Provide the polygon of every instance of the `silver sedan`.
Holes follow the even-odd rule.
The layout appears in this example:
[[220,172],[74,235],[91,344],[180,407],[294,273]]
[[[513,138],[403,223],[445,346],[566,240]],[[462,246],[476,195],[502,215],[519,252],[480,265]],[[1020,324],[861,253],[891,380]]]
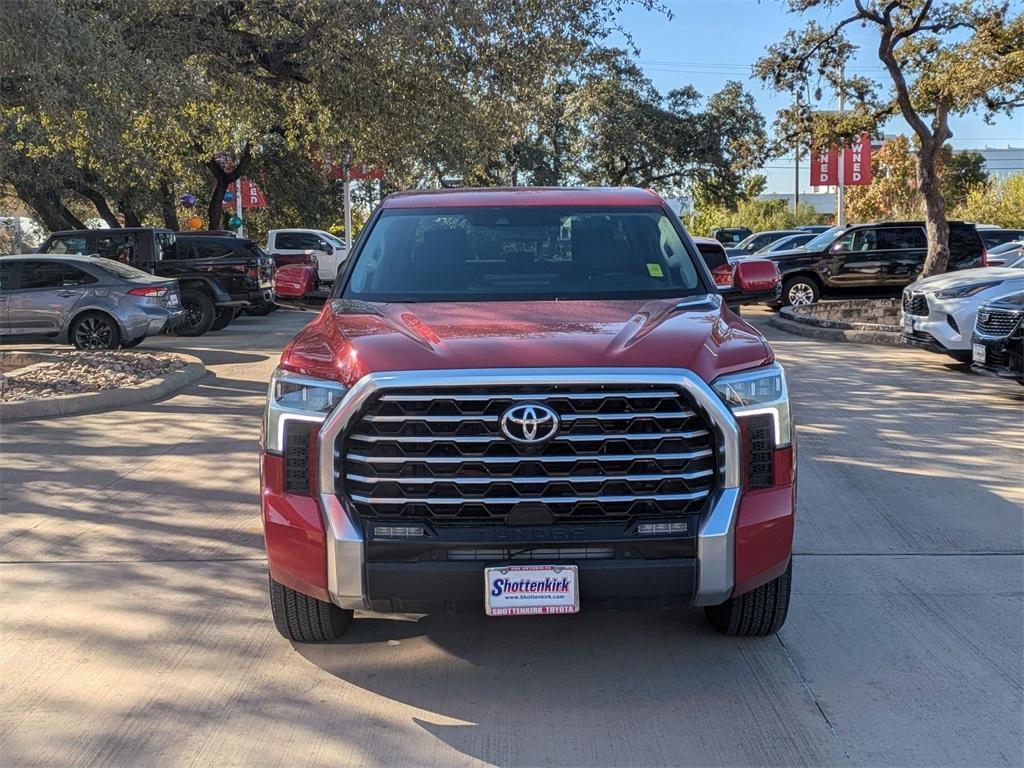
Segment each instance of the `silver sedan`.
[[0,257],[0,336],[43,335],[60,339],[80,349],[110,349],[136,346],[148,336],[158,334],[177,323],[183,317],[177,280],[157,277],[119,262],[94,256],[36,254]]

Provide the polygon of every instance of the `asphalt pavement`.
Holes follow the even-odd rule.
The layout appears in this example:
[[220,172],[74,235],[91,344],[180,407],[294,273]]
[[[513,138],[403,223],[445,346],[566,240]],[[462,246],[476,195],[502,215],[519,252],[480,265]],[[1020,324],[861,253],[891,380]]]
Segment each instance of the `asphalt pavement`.
[[213,375],[169,400],[124,411],[1,426],[0,457],[0,765],[13,766],[671,765],[1010,766],[1023,764],[1024,402],[1019,385],[970,375],[953,361],[923,351],[815,341],[768,329],[757,309],[752,320],[766,331],[788,371],[799,430],[799,503],[790,619],[776,638],[734,639],[711,634],[698,610],[536,617],[365,615],[337,645],[292,645],[277,635],[270,616],[258,510],[257,440],[265,386],[282,347],[310,316],[280,311],[266,318],[241,318],[226,330],[196,339],[159,338],[141,348],[179,349],[202,358]]

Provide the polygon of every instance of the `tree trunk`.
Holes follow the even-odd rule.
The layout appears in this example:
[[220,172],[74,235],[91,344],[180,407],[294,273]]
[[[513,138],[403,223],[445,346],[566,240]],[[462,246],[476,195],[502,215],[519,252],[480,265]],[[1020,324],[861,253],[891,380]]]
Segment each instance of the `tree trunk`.
[[926,216],[927,256],[921,276],[925,277],[943,273],[947,270],[949,259],[949,228],[946,218],[945,202],[942,195],[938,173],[938,164],[939,152],[931,146],[922,146],[917,159],[917,167],[919,190],[923,197]]
[[123,215],[125,223],[124,227],[141,227],[142,223],[141,218],[136,211],[130,208],[126,201],[122,200],[118,202],[119,210]]
[[74,187],[74,190],[89,200],[93,205],[100,216],[109,227],[114,228],[118,228],[123,226],[101,192],[85,184],[80,184]]
[[227,175],[222,173],[216,177],[214,188],[209,202],[208,211],[208,229],[213,230],[220,229],[221,222],[223,215],[223,199],[226,192],[228,183],[225,179]]
[[16,185],[17,196],[29,206],[50,232],[68,229],[86,229],[85,225],[66,208],[55,192],[40,192]]
[[232,171],[228,172],[222,168],[215,157],[209,159],[204,163],[213,176],[215,182],[208,206],[208,228],[212,230],[219,229],[224,215],[223,208],[223,199],[228,185],[240,179],[246,171],[251,159],[251,145],[247,142],[243,144],[238,163]]
[[159,189],[161,208],[161,213],[165,227],[174,231],[180,231],[180,225],[178,220],[176,203],[167,182],[161,182]]

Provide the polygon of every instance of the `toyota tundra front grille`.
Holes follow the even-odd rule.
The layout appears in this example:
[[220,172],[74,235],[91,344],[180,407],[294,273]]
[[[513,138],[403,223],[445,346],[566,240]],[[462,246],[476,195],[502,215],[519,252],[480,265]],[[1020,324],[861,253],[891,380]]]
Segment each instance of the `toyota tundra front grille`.
[[1024,312],[1009,310],[998,310],[981,308],[978,313],[976,323],[977,332],[986,336],[995,338],[1008,336],[1014,329],[1024,316]]
[[415,390],[390,389],[373,395],[336,443],[336,483],[362,519],[419,519],[442,525],[494,523],[533,525],[564,521],[575,522],[674,517],[700,513],[719,480],[715,432],[686,392],[661,385],[551,385],[535,386],[470,387]]

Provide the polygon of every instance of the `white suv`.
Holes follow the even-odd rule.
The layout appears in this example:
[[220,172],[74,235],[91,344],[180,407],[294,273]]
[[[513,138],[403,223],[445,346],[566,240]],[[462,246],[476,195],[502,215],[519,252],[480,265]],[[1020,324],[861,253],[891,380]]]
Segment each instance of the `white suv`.
[[265,250],[272,255],[299,255],[307,253],[317,261],[319,281],[328,283],[333,282],[344,264],[347,256],[347,250],[344,242],[328,232],[312,229],[281,229],[269,231]]
[[985,301],[1024,290],[1024,258],[1007,267],[992,267],[966,270],[938,275],[918,280],[904,289],[902,303],[903,336],[908,343],[967,361],[971,356],[971,338],[978,306]]

